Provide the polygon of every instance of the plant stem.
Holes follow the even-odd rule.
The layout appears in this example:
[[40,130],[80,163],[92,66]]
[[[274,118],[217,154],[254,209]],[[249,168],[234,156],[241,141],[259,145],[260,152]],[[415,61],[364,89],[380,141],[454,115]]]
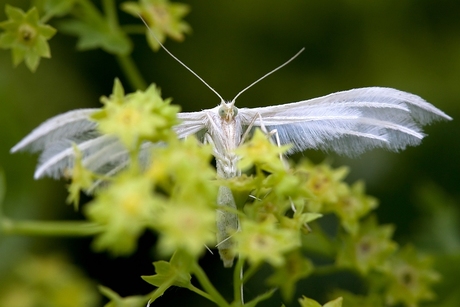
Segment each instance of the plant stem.
[[217,303],[216,302],[212,296],[200,289],[192,285],[191,286],[186,289],[188,289],[205,298],[215,303]]
[[246,271],[244,275],[243,282],[244,283],[245,283],[256,273],[260,266],[260,264],[256,265],[253,265],[249,266],[249,267]]
[[44,23],[45,25],[53,16],[52,12],[47,12],[45,15],[40,18],[40,22]]
[[147,29],[146,28],[144,25],[137,24],[134,24],[130,25],[122,25],[121,28],[126,34],[143,34],[145,35]]
[[335,265],[325,265],[321,266],[315,267],[312,274],[321,276],[328,275],[336,273],[343,271],[344,271],[348,270],[343,268],[338,267]]
[[3,170],[4,169],[0,169],[0,222],[3,218],[3,204],[6,188],[5,176]]
[[196,263],[194,263],[192,271],[193,273],[196,277],[201,285],[207,293],[213,297],[213,301],[218,305],[222,307],[230,307],[230,306],[221,295],[215,288],[211,282],[209,280],[205,273],[200,266]]
[[243,272],[243,268],[245,260],[243,257],[238,257],[238,259],[234,269],[233,279],[234,289],[234,301],[237,302],[241,302],[241,306],[242,305],[244,304],[243,297]]
[[92,236],[100,233],[103,229],[103,227],[94,223],[79,221],[72,221],[58,222],[48,221],[44,222],[30,221],[16,221],[3,217],[0,221],[0,232],[4,234],[13,235],[29,235],[52,236],[72,236],[76,237],[87,236]]
[[173,285],[175,277],[171,277],[173,278],[170,278],[159,286],[157,289],[152,292],[150,296],[150,300],[153,302],[154,301],[159,297],[164,294],[165,291]]
[[130,85],[134,90],[144,90],[147,88],[147,84],[141,75],[137,67],[132,59],[129,55],[116,55],[116,58],[119,64],[127,78]]
[[108,23],[112,29],[117,29],[119,26],[118,21],[118,17],[116,12],[116,8],[115,4],[113,0],[103,0],[102,3],[104,12],[106,16]]

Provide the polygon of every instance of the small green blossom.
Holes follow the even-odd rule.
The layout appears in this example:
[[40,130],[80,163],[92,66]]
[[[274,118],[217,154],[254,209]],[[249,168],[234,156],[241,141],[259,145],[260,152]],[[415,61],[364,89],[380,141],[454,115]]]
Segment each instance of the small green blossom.
[[177,124],[177,119],[176,115],[179,110],[178,106],[170,106],[170,100],[163,100],[160,95],[160,91],[152,84],[145,92],[139,91],[129,94],[125,96],[123,88],[120,81],[116,78],[113,90],[113,94],[109,97],[102,97],[101,101],[104,105],[101,111],[97,112],[92,115],[92,119],[99,123],[99,130],[105,134],[112,134],[118,136],[123,144],[131,151],[135,150],[140,146],[141,142],[147,140],[152,142],[156,142],[168,139],[172,133],[170,128]]
[[32,72],[36,70],[39,64],[41,57],[47,58],[51,57],[50,49],[47,40],[54,36],[56,30],[51,26],[43,24],[39,19],[38,10],[34,7],[26,12],[6,4],[5,11],[9,19],[0,23],[0,27],[6,31],[0,35],[0,47],[6,49],[12,49],[13,64],[16,66],[25,60],[26,65]]
[[194,203],[180,204],[169,203],[158,213],[154,227],[160,234],[160,238],[158,248],[162,254],[171,254],[178,249],[183,250],[194,256],[201,255],[205,249],[206,246],[214,243],[216,239],[215,235],[216,217],[214,207],[198,206]]
[[280,168],[280,169],[266,177],[266,179],[262,182],[261,187],[272,190],[273,194],[275,194],[277,199],[285,199],[298,200],[302,199],[303,204],[305,199],[314,197],[311,192],[311,191],[305,188],[305,182],[304,178],[293,171]]
[[359,220],[377,207],[378,203],[376,199],[365,194],[365,189],[363,181],[357,182],[349,188],[347,187],[347,191],[339,195],[337,201],[325,203],[324,212],[334,212],[339,218],[341,223],[345,230],[354,235],[359,231]]
[[149,179],[136,173],[128,171],[117,176],[107,189],[100,190],[95,199],[87,205],[85,212],[89,219],[106,227],[104,231],[95,238],[94,245],[97,250],[108,250],[115,254],[130,254],[136,249],[136,241],[140,234],[156,215],[163,201],[153,195],[153,185]]
[[211,182],[216,176],[215,169],[211,166],[212,150],[210,146],[202,146],[195,137],[190,137],[185,140],[170,139],[166,146],[155,148],[152,153],[152,163],[146,170],[146,176],[164,193],[170,198],[152,222],[151,227],[160,233],[159,249],[165,254],[170,254],[179,248],[195,256],[201,254],[206,245],[215,244],[215,234],[216,220],[215,205],[218,187]]
[[279,288],[284,299],[291,300],[293,296],[295,291],[296,283],[301,279],[305,278],[312,273],[314,268],[312,262],[304,257],[299,250],[295,250],[287,255],[285,263],[280,267],[276,268],[274,274],[267,279],[267,283],[271,286]]
[[303,296],[302,299],[299,299],[300,306],[303,307],[342,307],[342,301],[343,301],[342,297],[340,297],[332,301],[330,301],[323,305],[320,304],[316,301],[307,297]]
[[315,196],[308,200],[307,205],[308,210],[312,212],[323,212],[323,205],[326,203],[334,203],[338,201],[340,196],[347,192],[347,186],[342,181],[348,172],[348,168],[344,167],[337,168],[335,170],[325,163],[317,165],[313,164],[307,160],[303,160],[298,166],[296,170],[299,176],[303,176],[306,178],[304,187]]
[[286,217],[285,216],[280,219],[281,224],[283,228],[289,228],[298,231],[302,231],[306,233],[308,233],[309,232],[307,224],[311,222],[322,217],[323,216],[322,214],[314,213],[303,213],[299,211],[296,211],[293,216],[292,218]]
[[[141,16],[146,22],[157,39],[162,43],[169,37],[177,41],[182,41],[184,38],[184,34],[189,33],[191,30],[190,25],[181,19],[191,10],[188,5],[180,3],[172,3],[167,0],[141,0],[138,2],[126,2],[121,5],[122,10],[136,17]],[[148,29],[146,29],[147,40],[151,48],[156,51],[160,48],[160,44],[154,39]]]
[[237,155],[241,156],[241,160],[238,163],[238,167],[242,170],[246,170],[256,165],[264,171],[272,172],[285,169],[283,162],[280,158],[280,155],[286,152],[291,147],[287,145],[279,147],[271,143],[265,134],[261,130],[257,129],[254,134],[251,140],[240,146],[235,152]]
[[435,298],[435,294],[431,289],[432,284],[440,280],[440,276],[437,272],[433,270],[433,259],[429,257],[419,255],[413,246],[408,245],[401,249],[395,256],[391,258],[387,273],[391,281],[386,294],[386,300],[388,304],[393,305],[398,303],[402,303],[410,307],[415,307],[424,301],[430,301]]
[[298,232],[288,229],[280,229],[275,222],[269,219],[265,220],[265,221],[258,223],[248,220],[243,220],[241,223],[241,231],[235,233],[234,238],[235,242],[239,242],[235,248],[235,253],[238,253],[252,264],[257,265],[265,261],[276,267],[282,266],[285,262],[284,254],[300,246],[300,238]]
[[337,255],[337,265],[340,266],[357,269],[361,274],[366,275],[372,270],[378,270],[385,265],[389,256],[393,254],[397,249],[397,245],[391,238],[394,232],[394,227],[391,225],[383,225],[379,226],[375,217],[373,215],[364,221],[363,221],[358,233],[354,236],[345,235],[343,239],[343,244]]
[[216,176],[216,172],[210,163],[212,158],[212,150],[210,146],[202,146],[195,137],[192,136],[182,141],[175,138],[171,139],[166,147],[159,147],[154,149],[152,155],[152,163],[146,171],[146,176],[155,182],[156,186],[172,197],[172,201],[179,203],[188,203],[195,206],[214,206],[216,201],[218,186],[212,183]]
[[72,182],[68,187],[69,194],[67,198],[67,203],[72,203],[77,210],[79,202],[80,196],[80,192],[88,189],[93,185],[95,175],[90,171],[85,168],[82,163],[82,153],[75,144],[73,146],[75,158],[73,170],[69,172],[68,177],[72,178]]
[[217,180],[219,185],[226,186],[234,192],[244,192],[248,193],[260,187],[262,183],[266,176],[254,176],[246,174],[240,174],[242,175],[231,178],[227,178],[223,179],[221,178]]

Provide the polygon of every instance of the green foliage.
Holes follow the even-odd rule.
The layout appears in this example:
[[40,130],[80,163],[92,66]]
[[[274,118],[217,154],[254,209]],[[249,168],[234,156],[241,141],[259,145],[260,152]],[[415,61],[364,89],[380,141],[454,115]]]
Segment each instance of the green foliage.
[[[170,104],[171,100],[162,98],[159,90],[154,84],[142,91],[145,83],[128,59],[134,47],[130,34],[147,32],[147,42],[154,51],[161,47],[143,25],[120,25],[114,1],[103,1],[101,10],[89,0],[40,0],[26,12],[9,5],[5,7],[8,19],[0,23],[3,32],[0,37],[0,47],[12,50],[14,66],[24,61],[31,71],[36,71],[41,57],[50,58],[48,41],[57,31],[45,23],[55,17],[64,17],[56,26],[61,32],[78,36],[77,49],[84,50],[99,48],[118,57],[130,83],[138,86],[139,90],[126,94],[121,82],[116,78],[111,96],[101,98],[103,107],[91,117],[98,123],[99,132],[119,139],[129,153],[129,158],[118,172],[109,178],[89,171],[83,165],[79,151],[75,146],[75,164],[68,174],[70,180],[68,201],[78,208],[81,192],[95,191],[93,199],[82,207],[89,225],[98,225],[97,231],[92,231],[94,251],[108,251],[114,256],[130,255],[138,249],[138,239],[146,230],[158,234],[157,254],[170,260],[154,261],[155,275],[141,277],[154,288],[145,295],[122,297],[109,288],[101,286],[99,291],[111,301],[105,306],[144,306],[156,300],[172,286],[185,288],[220,306],[242,306],[241,289],[255,276],[268,267],[268,277],[262,277],[267,287],[264,293],[247,302],[243,306],[254,306],[271,297],[278,288],[285,303],[294,300],[298,283],[307,279],[349,271],[367,285],[362,293],[353,293],[348,289],[332,289],[331,300],[323,305],[305,296],[297,301],[302,307],[346,307],[413,306],[435,299],[432,287],[441,278],[433,268],[432,258],[420,255],[411,245],[400,248],[393,239],[394,225],[379,225],[373,211],[377,208],[378,200],[366,194],[364,183],[359,181],[351,185],[345,182],[347,167],[332,168],[328,163],[315,164],[305,159],[296,163],[282,160],[288,146],[276,147],[263,132],[256,130],[250,140],[234,151],[240,157],[239,166],[246,174],[232,179],[219,179],[212,165],[212,148],[191,137],[182,141],[177,140],[172,127],[178,123],[177,114],[179,107]],[[227,186],[234,192],[251,195],[237,205],[242,228],[233,234],[234,252],[238,257],[234,275],[234,298],[229,302],[211,282],[198,263],[201,256],[221,242],[216,242],[216,197],[219,186]],[[181,41],[191,28],[182,18],[189,12],[189,6],[162,0],[141,0],[122,4],[121,9],[135,17],[141,16],[162,43],[167,37]],[[21,271],[20,281],[50,292],[49,296],[57,300],[56,306],[74,306],[61,304],[60,295],[52,289],[61,278],[71,279],[76,289],[60,289],[73,298],[77,306],[83,306],[80,299],[87,298],[86,304],[94,299],[90,291],[81,290],[91,283],[64,265],[58,267],[60,271],[72,274],[55,274],[44,280]],[[20,284],[2,299],[11,299],[11,294],[21,295],[25,292]],[[39,304],[44,298],[29,293],[24,298]],[[332,222],[334,230],[324,221],[323,216],[334,216],[337,222]],[[143,149],[145,142],[159,143],[150,152]],[[76,227],[75,234],[88,235],[84,228]],[[41,271],[42,264],[33,270]],[[54,232],[62,236],[62,229]]]
[[61,307],[77,307],[82,306],[95,307],[99,306],[100,302],[98,294],[95,288],[95,284],[76,267],[69,262],[70,261],[61,255],[53,254],[46,256],[38,256],[26,258],[21,260],[8,276],[1,276],[4,278],[0,282],[0,306],[16,306],[27,307],[38,306]]
[[342,307],[342,303],[343,299],[340,297],[332,301],[325,303],[327,304],[322,305],[317,302],[316,301],[306,297],[301,298],[303,299],[299,299],[300,306],[303,307]]
[[[75,9],[76,18],[64,21],[60,25],[60,30],[65,33],[77,36],[78,38],[77,48],[80,50],[85,50],[101,48],[103,50],[109,53],[123,55],[129,54],[132,50],[132,43],[126,33],[122,31],[119,25],[113,22],[110,16],[105,15],[98,10],[96,6],[89,1],[79,1]],[[107,9],[106,14],[109,14],[110,10]]]

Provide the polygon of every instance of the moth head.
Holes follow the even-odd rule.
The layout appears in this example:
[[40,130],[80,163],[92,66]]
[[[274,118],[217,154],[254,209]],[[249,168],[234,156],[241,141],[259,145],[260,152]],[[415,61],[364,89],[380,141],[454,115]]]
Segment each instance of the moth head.
[[230,121],[235,118],[235,117],[238,113],[238,109],[234,106],[234,101],[226,103],[225,102],[221,102],[221,104],[218,110],[218,113],[220,117],[226,121]]

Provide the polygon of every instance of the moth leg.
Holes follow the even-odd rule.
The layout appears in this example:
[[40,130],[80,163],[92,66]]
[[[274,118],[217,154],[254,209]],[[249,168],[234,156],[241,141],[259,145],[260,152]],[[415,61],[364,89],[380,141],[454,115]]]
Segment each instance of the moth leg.
[[213,154],[215,158],[216,159],[225,160],[225,157],[216,150],[215,144],[210,135],[211,134],[206,133],[204,137],[203,144],[211,144],[211,145],[213,149]]
[[[239,145],[243,144],[247,137],[248,137],[249,133],[254,126],[255,122],[257,118],[257,116],[258,115],[254,116],[244,133],[241,138],[240,144]],[[259,118],[260,116],[260,114],[258,114]]]

